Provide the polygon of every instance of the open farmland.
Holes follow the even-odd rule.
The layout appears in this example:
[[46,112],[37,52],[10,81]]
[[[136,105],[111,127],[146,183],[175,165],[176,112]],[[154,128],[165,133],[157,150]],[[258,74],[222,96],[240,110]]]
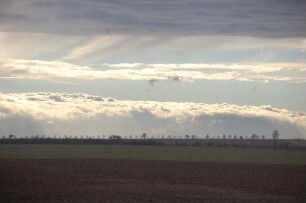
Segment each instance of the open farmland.
[[246,164],[190,162],[158,161],[123,160],[81,159],[32,159],[14,160],[2,159],[0,163],[0,202],[102,202],[106,201],[115,202],[239,202],[305,202],[306,178],[306,166],[258,164]]
[[249,163],[283,164],[306,164],[306,151],[280,150],[261,148],[224,148],[194,147],[147,146],[126,146],[122,145],[118,146],[92,145],[24,145],[20,144],[12,145],[4,145],[0,145],[0,158],[90,158],[113,159],[125,159],[148,160],[162,160],[185,161],[195,161],[218,162]]
[[114,146],[92,145],[0,145],[0,202],[116,202],[257,202],[305,202],[306,180],[306,156],[305,151],[301,151],[246,148],[210,148],[188,147],[150,146]]

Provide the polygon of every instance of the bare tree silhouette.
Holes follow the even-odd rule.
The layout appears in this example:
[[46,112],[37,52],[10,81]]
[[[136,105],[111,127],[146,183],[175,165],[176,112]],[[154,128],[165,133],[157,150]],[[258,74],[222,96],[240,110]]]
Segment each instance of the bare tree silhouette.
[[16,138],[15,137],[15,135],[10,134],[8,137],[10,139]]
[[272,134],[272,137],[274,141],[274,147],[277,147],[277,141],[279,137],[279,133],[278,130],[274,130]]

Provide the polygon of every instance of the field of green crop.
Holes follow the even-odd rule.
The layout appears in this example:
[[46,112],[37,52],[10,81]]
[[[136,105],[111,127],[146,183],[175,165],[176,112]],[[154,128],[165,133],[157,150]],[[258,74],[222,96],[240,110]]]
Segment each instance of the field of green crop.
[[292,140],[289,142],[298,146],[306,146],[306,140]]
[[114,159],[126,159],[149,160],[162,160],[185,161],[195,161],[218,162],[245,163],[256,163],[279,164],[299,164],[306,165],[306,151],[281,150],[254,148],[218,148],[196,147],[181,147],[159,146],[130,146],[80,145],[32,145],[12,144],[6,145],[0,145],[0,159],[18,159],[29,158],[34,159],[39,158],[91,158]]

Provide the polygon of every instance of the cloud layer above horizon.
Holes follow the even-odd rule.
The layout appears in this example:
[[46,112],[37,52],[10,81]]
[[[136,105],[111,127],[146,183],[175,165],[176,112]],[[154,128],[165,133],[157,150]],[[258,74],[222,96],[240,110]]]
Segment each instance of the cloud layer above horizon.
[[62,78],[68,78],[85,80],[104,79],[144,80],[155,82],[159,80],[190,81],[199,80],[228,80],[251,81],[265,82],[274,81],[281,81],[299,83],[306,83],[306,65],[301,63],[293,64],[269,64],[257,65],[251,64],[247,65],[237,64],[157,64],[132,63],[112,64],[102,64],[94,68],[87,66],[76,65],[71,63],[55,61],[23,60],[16,60],[0,59],[0,78],[40,79],[47,80]]
[[20,136],[38,133],[52,133],[61,135],[70,133],[75,135],[86,134],[91,134],[96,135],[99,133],[107,134],[114,133],[122,134],[129,133],[138,135],[143,131],[155,135],[159,134],[181,136],[185,133],[196,134],[201,137],[208,133],[215,136],[225,134],[249,135],[253,133],[268,134],[274,129],[278,129],[283,133],[283,137],[291,138],[306,137],[306,114],[296,112],[292,112],[285,109],[279,109],[268,106],[241,106],[223,103],[217,104],[210,104],[190,102],[166,102],[144,101],[121,101],[111,98],[103,98],[96,96],[81,93],[75,94],[59,93],[37,92],[39,93],[0,94],[0,108],[1,130],[0,134],[11,133],[15,133]]
[[193,134],[202,135],[208,133],[213,135],[230,134],[248,134],[255,133],[268,135],[277,128],[284,138],[305,137],[306,69],[306,0],[259,0],[255,1],[233,0],[89,0],[0,0],[0,133],[6,134],[13,133],[19,135],[40,133],[53,134],[89,134],[96,135],[101,133],[138,134],[145,132],[153,134],[170,134],[174,135]]

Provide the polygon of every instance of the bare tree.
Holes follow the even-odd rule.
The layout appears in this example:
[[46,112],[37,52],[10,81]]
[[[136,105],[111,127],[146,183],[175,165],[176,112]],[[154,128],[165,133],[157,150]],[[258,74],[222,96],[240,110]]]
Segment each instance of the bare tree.
[[274,147],[277,147],[277,141],[279,137],[279,133],[278,130],[274,130],[272,134],[272,137],[274,141]]
[[15,137],[15,135],[10,134],[8,137],[10,139],[16,138]]
[[256,134],[253,133],[251,136],[251,139],[256,139]]
[[278,130],[274,130],[272,134],[272,138],[275,140],[278,139],[279,135]]
[[122,139],[122,137],[118,135],[113,135],[109,136],[109,139]]
[[186,139],[189,139],[189,135],[185,135]]

